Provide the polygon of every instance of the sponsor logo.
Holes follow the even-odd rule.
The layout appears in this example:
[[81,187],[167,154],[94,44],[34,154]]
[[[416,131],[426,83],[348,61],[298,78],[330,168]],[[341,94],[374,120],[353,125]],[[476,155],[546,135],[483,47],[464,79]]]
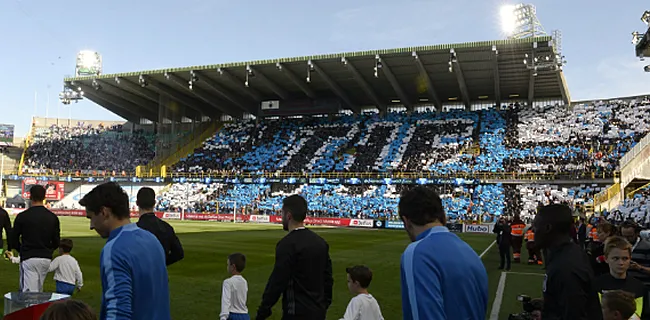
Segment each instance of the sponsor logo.
[[464,232],[475,233],[490,233],[491,231],[491,226],[489,225],[482,225],[484,224],[478,225],[470,225],[466,224],[463,229]]
[[373,227],[373,220],[359,219],[351,219],[349,223],[349,226],[354,227],[366,227],[370,228]]
[[249,219],[250,222],[263,223],[270,223],[270,217],[267,215],[251,215]]
[[375,227],[382,227],[383,223],[382,221],[378,220],[376,221],[375,222]]
[[385,223],[385,227],[389,229],[404,229],[404,225],[402,221],[386,221]]
[[181,214],[178,212],[164,212],[162,218],[165,219],[176,220],[180,220],[181,218]]

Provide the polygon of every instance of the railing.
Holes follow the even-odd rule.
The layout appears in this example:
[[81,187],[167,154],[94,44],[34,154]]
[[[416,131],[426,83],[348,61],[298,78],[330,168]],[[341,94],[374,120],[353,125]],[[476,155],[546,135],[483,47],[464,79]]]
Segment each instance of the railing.
[[620,164],[620,168],[622,169],[633,159],[647,146],[650,144],[650,134],[648,134],[643,138],[628,152],[622,157],[619,163]]
[[621,192],[621,187],[620,183],[617,183],[613,185],[602,191],[594,196],[594,206],[597,206],[610,200],[616,196]]
[[148,175],[153,175],[162,176],[162,167],[164,166],[168,167],[178,162],[203,144],[206,139],[213,135],[220,127],[222,123],[216,122],[211,122],[206,128],[202,130],[201,134],[193,137],[191,135],[186,141],[178,144],[183,146],[178,148],[178,150],[162,159],[155,160],[149,164],[140,168],[139,171]]
[[25,157],[26,157],[26,153],[30,144],[30,143],[33,138],[33,136],[35,128],[35,121],[36,120],[32,119],[32,124],[29,133],[25,139],[24,138],[23,148],[24,148],[21,156],[18,168],[18,172],[23,172]]
[[36,177],[42,176],[47,177],[107,177],[111,176],[120,177],[163,178],[205,178],[209,177],[218,178],[251,178],[256,177],[279,178],[373,178],[450,178],[492,180],[524,180],[528,181],[543,180],[579,180],[608,179],[613,177],[604,175],[596,176],[592,173],[586,173],[579,175],[568,173],[525,173],[509,172],[495,173],[489,172],[441,174],[433,172],[335,172],[315,173],[293,172],[236,172],[228,171],[197,173],[170,172],[165,170],[164,174],[160,171],[141,171],[137,176],[135,171],[114,173],[107,171],[81,170],[66,172],[51,170],[45,170],[44,172],[32,173],[21,173],[25,176]]
[[650,187],[650,183],[648,183],[626,194],[626,198],[633,198],[636,193],[649,187]]

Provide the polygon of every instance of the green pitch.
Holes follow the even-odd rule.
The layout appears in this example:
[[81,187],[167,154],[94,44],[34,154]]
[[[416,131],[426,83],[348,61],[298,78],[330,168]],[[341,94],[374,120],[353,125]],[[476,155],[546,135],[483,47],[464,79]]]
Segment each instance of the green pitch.
[[[250,314],[254,316],[274,261],[275,243],[286,234],[278,225],[265,225],[178,221],[172,223],[185,249],[185,259],[169,268],[172,319],[217,319],[220,307],[221,281],[228,276],[226,269],[226,256],[234,252],[243,252],[247,257],[247,267],[243,274],[247,278],[249,285],[248,305]],[[345,267],[357,264],[365,264],[373,268],[374,276],[369,290],[377,298],[386,319],[401,319],[400,273],[399,266],[401,254],[409,242],[404,230],[371,230],[319,228],[315,231],[328,241],[333,264],[335,285],[333,303],[328,312],[328,319],[341,319],[351,297],[347,291]],[[514,265],[511,272],[502,279],[502,274],[498,269],[498,253],[495,246],[482,256],[489,274],[490,296],[487,319],[505,319],[508,313],[519,312],[521,307],[515,298],[520,292],[537,298],[541,294],[542,270],[537,266]],[[85,285],[74,297],[89,303],[97,312],[101,301],[101,286],[99,274],[99,255],[104,242],[94,231],[89,230],[87,219],[74,217],[61,217],[62,237],[73,238],[75,247],[71,253],[79,262],[83,272]],[[18,266],[0,259],[0,293],[18,290]],[[493,235],[459,234],[480,255],[490,246],[494,239]],[[51,273],[45,283],[45,291],[54,291],[54,282]],[[278,302],[271,319],[280,319],[281,312]],[[489,317],[493,305],[498,305],[498,317]],[[498,291],[501,298],[493,303]],[[498,289],[500,281],[502,289]]]

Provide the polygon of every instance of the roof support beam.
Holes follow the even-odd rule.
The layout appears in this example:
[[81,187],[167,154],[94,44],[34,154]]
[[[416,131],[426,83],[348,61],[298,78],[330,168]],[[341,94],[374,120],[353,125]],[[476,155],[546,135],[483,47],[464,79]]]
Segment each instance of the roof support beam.
[[378,109],[382,112],[386,112],[387,108],[386,103],[382,100],[368,83],[355,66],[353,65],[351,61],[342,56],[341,61],[347,68],[352,74],[356,80],[369,97],[374,101]]
[[528,96],[527,103],[528,101],[528,107],[532,107],[534,99],[535,91],[535,82],[537,74],[534,70],[530,70]]
[[568,107],[571,103],[571,99],[570,94],[568,88],[566,84],[565,78],[561,69],[560,69],[556,72],[558,80],[558,81],[560,88],[562,99]]
[[342,89],[313,61],[309,60],[308,62],[308,66],[317,72],[330,87],[335,94],[343,101],[348,108],[357,113],[361,113],[361,108],[352,102],[347,93]]
[[244,88],[244,92],[250,96],[259,105],[263,99],[261,94],[256,90],[254,88],[246,87],[244,83],[225,69],[219,67],[217,70],[222,78],[230,82],[234,85],[238,87]]
[[213,91],[224,98],[228,100],[234,104],[240,109],[255,115],[259,109],[256,105],[249,102],[243,100],[236,96],[228,90],[201,72],[195,71],[191,71],[196,75],[200,81],[204,83]]
[[177,75],[172,73],[165,73],[165,77],[177,85],[182,88],[187,92],[194,95],[200,99],[214,108],[219,110],[224,113],[228,114],[234,118],[242,118],[242,112],[235,106],[223,102],[215,103],[216,99],[212,97],[200,88],[194,86],[190,90],[189,84],[189,80],[184,79]]
[[84,95],[90,94],[98,98],[106,101],[123,110],[126,115],[130,115],[131,117],[144,118],[149,120],[156,123],[157,117],[157,113],[148,112],[140,107],[126,100],[119,96],[112,95],[107,92],[103,92],[103,87],[96,89],[87,85],[82,83],[75,84],[84,91]]
[[131,122],[136,124],[140,124],[140,117],[126,110],[126,108],[119,106],[108,100],[99,96],[99,95],[94,92],[85,92],[84,96],[90,100],[104,107],[110,111],[123,118]]
[[206,107],[203,103],[177,93],[172,89],[168,86],[161,83],[149,77],[145,77],[146,82],[157,90],[159,94],[164,95],[185,105],[186,106],[191,108],[202,114],[204,114],[214,119],[219,119],[221,114],[215,109],[210,107]]
[[471,110],[471,102],[469,93],[466,84],[462,70],[454,49],[450,49],[450,56],[451,54],[450,60],[452,63],[452,69],[456,76],[457,80],[461,93],[463,101],[467,110]]
[[495,99],[495,103],[499,109],[501,106],[501,99],[500,82],[499,61],[498,62],[499,55],[498,50],[496,46],[493,46],[492,51],[493,55],[492,56],[493,66],[494,88]]
[[[159,109],[160,100],[161,96],[154,90],[147,89],[147,88],[140,85],[134,83],[124,78],[115,77],[115,81],[116,85],[115,87],[120,88],[125,92],[131,92],[138,96],[145,98],[155,104],[154,112],[157,114]],[[174,113],[179,113],[189,118],[197,117],[197,113],[195,110],[188,108],[183,108],[183,112],[179,112],[178,108],[168,108]],[[105,82],[108,83],[108,80],[107,80],[101,82]]]
[[252,73],[255,78],[259,79],[270,89],[279,96],[282,100],[289,100],[290,95],[287,91],[269,79],[262,73],[256,70],[252,66],[248,65],[246,66],[247,72]]
[[120,90],[113,85],[106,81],[98,81],[102,90],[112,95],[116,96],[120,96],[126,100],[136,105],[140,106],[144,108],[149,112],[153,113],[158,114],[158,108],[157,104],[152,102],[147,99],[137,95],[125,90]]
[[412,51],[412,55],[421,77],[425,80],[427,90],[429,97],[433,103],[437,110],[437,112],[442,112],[442,104],[433,84],[432,80],[423,63],[416,51]]
[[301,89],[306,96],[312,99],[316,99],[316,95],[314,91],[309,87],[307,83],[300,78],[292,71],[281,63],[277,61],[276,67],[281,71],[297,86]]
[[380,65],[384,75],[385,75],[403,105],[409,109],[412,109],[412,104],[408,99],[404,91],[390,68],[385,61],[383,61],[380,55],[376,55],[375,58]]

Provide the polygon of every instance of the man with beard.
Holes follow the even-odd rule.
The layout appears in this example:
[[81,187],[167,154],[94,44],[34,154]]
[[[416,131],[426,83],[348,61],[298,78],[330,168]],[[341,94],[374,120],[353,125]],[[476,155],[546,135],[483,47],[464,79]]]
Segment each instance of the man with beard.
[[271,310],[281,295],[283,295],[282,305],[283,309],[282,320],[324,320],[332,299],[333,280],[332,273],[332,266],[327,242],[318,235],[305,227],[303,222],[307,215],[308,209],[306,200],[298,195],[293,195],[283,200],[282,212],[283,216],[282,222],[284,230],[290,232],[276,244],[276,255],[274,268],[266,286],[261,303],[258,309],[256,319],[261,320],[269,318],[271,314]]
[[544,257],[546,264],[546,273],[543,285],[543,296],[544,300],[543,319],[554,320],[564,319],[581,320],[598,320],[603,318],[597,294],[593,287],[594,274],[586,254],[570,237],[570,229],[574,227],[571,209],[565,205],[554,204],[540,208],[534,222],[535,242],[538,247],[546,250]]
[[115,319],[162,320],[171,320],[170,309],[170,298],[168,284],[168,278],[163,248],[155,236],[149,232],[138,227],[135,223],[131,223],[128,196],[118,184],[110,182],[99,185],[81,199],[79,204],[85,208],[87,217],[90,221],[90,229],[95,231],[103,238],[108,239],[101,253],[100,260],[100,272],[102,287],[102,298],[100,320]]
[[426,319],[485,319],[488,300],[488,282],[487,273],[481,259],[470,246],[446,228],[446,217],[440,197],[436,192],[424,187],[417,187],[403,193],[398,204],[399,215],[412,242],[403,253],[401,263],[401,280],[403,319],[407,320]]

